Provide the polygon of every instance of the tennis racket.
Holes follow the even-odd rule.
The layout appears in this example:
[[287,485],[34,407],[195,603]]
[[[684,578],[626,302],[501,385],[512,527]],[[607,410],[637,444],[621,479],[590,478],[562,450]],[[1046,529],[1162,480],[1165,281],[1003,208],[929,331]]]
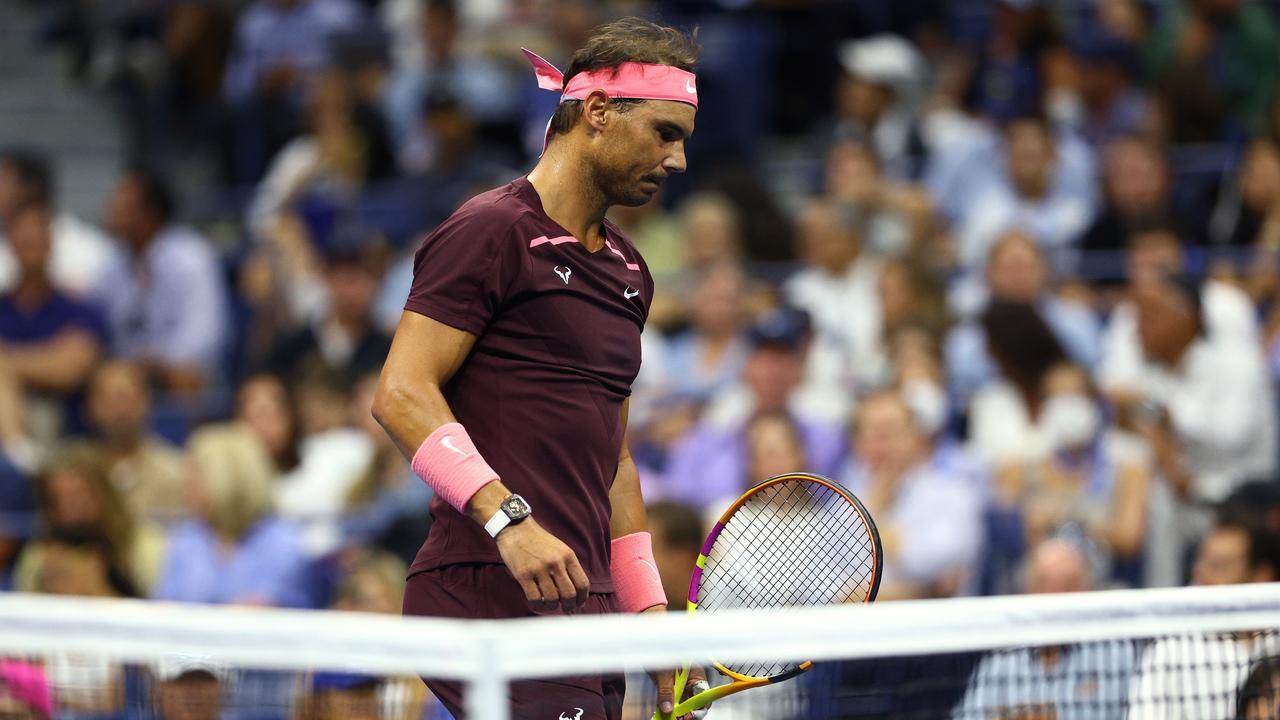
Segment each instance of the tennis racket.
[[[705,613],[742,608],[756,609],[872,602],[877,594],[884,560],[878,532],[868,511],[854,495],[827,478],[806,472],[776,476],[751,488],[724,512],[705,540],[691,577],[687,611]],[[812,662],[776,659],[734,663],[713,662],[714,668],[731,681],[699,692],[676,706],[671,717],[682,717],[729,695],[792,678],[810,669]],[[674,698],[682,697],[690,670],[686,665],[675,675]],[[655,713],[652,720],[665,720],[660,713]]]

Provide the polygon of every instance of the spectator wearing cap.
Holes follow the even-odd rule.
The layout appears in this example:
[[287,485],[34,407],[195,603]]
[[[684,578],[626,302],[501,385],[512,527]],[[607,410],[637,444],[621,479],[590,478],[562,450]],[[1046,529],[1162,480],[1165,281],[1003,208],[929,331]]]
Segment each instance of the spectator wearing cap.
[[882,322],[879,291],[882,261],[863,248],[855,215],[845,207],[831,200],[814,200],[804,209],[797,220],[796,239],[804,267],[785,281],[781,293],[790,305],[808,314],[812,321],[813,339],[807,354],[804,378],[807,393],[821,396],[821,404],[830,422],[842,422],[848,415],[850,401],[857,391],[883,383],[887,369],[884,365],[881,344]]
[[96,287],[104,271],[118,252],[111,241],[102,231],[65,210],[57,211],[54,197],[53,180],[47,160],[37,153],[18,150],[0,151],[0,291],[10,290],[19,281],[20,263],[10,242],[4,240],[12,231],[19,209],[28,205],[43,206],[49,210],[51,240],[49,252],[48,271],[50,282],[61,292],[74,296],[84,296]]
[[885,572],[881,581],[880,598],[943,597],[972,592],[983,542],[981,495],[968,476],[951,472],[943,466],[930,462],[928,447],[909,406],[897,392],[879,392],[862,400],[852,425],[853,446],[850,461],[841,474],[846,485],[862,499],[877,522],[885,554]]
[[737,491],[747,475],[748,457],[745,432],[752,419],[764,413],[784,413],[793,419],[799,429],[810,471],[825,474],[834,473],[843,451],[841,434],[837,426],[826,421],[823,413],[812,410],[798,391],[803,369],[805,346],[808,341],[807,321],[803,314],[792,309],[778,308],[763,314],[754,321],[748,332],[749,353],[743,370],[741,383],[718,393],[704,411],[697,424],[674,444],[661,488],[655,488],[655,496],[687,503],[703,511],[712,503]]
[[100,307],[68,295],[55,287],[50,274],[50,256],[53,239],[51,213],[48,206],[33,199],[13,210],[9,227],[9,240],[18,268],[17,283],[10,292],[0,292],[0,383],[14,383],[26,410],[23,423],[32,435],[28,438],[38,444],[49,444],[64,428],[64,401],[82,389],[107,342],[106,324]]
[[229,335],[227,291],[223,267],[208,239],[175,220],[175,198],[167,182],[152,170],[132,167],[119,178],[106,207],[107,226],[125,250],[107,270],[96,295],[105,302],[113,354],[142,363],[151,378],[167,391],[182,393],[196,392],[213,380]]
[[871,147],[886,175],[899,180],[913,177],[925,148],[914,116],[926,70],[924,58],[910,42],[899,36],[884,34],[842,43],[837,56],[843,72],[837,83],[835,99],[836,113],[830,139],[836,141],[857,140]]
[[219,720],[222,716],[223,696],[227,689],[227,668],[207,657],[195,655],[166,655],[159,660],[151,671],[156,684],[152,696],[157,720]]

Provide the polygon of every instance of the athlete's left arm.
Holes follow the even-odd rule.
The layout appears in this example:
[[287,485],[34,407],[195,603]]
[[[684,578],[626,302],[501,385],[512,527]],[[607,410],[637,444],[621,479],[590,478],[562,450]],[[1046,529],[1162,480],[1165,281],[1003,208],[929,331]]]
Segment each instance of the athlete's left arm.
[[641,491],[639,473],[631,456],[626,438],[630,398],[623,402],[621,413],[621,429],[623,436],[618,465],[610,495],[612,511],[611,528],[611,537],[616,538],[647,530],[647,516]]

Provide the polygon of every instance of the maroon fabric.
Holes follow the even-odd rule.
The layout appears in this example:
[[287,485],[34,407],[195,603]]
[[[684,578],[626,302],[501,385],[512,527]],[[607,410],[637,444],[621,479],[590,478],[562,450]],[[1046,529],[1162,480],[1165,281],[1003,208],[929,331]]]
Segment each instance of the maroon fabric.
[[[404,614],[473,619],[503,619],[535,616],[525,601],[524,594],[505,566],[498,564],[457,564],[412,574],[407,583],[404,599]],[[609,674],[514,682],[510,685],[511,717],[577,720],[617,720],[621,717],[625,688],[625,678],[619,674]],[[461,683],[429,679],[424,679],[428,686],[457,720],[464,719],[465,692]],[[617,612],[614,594],[593,594],[576,613],[593,614]],[[547,615],[564,614],[557,611],[537,614]],[[520,642],[519,637],[512,637],[513,644]]]
[[[608,246],[593,254],[544,214],[539,196],[528,181],[522,178],[472,199],[422,241],[415,259],[414,280],[405,308],[477,336],[473,351],[442,391],[452,411],[504,484],[530,501],[535,519],[576,553],[595,592],[610,592],[610,491],[623,438],[619,412],[640,366],[640,338],[653,292],[652,278],[632,243],[611,222],[604,225]],[[480,525],[436,498],[430,505],[435,520],[410,572],[458,563],[501,562],[494,542]]]

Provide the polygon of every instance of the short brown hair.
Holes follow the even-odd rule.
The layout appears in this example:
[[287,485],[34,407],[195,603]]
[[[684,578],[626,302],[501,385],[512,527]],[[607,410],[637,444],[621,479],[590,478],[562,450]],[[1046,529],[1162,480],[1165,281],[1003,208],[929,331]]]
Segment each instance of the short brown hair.
[[[674,28],[660,25],[637,17],[628,17],[600,26],[583,47],[575,52],[564,75],[565,86],[576,74],[602,69],[616,69],[628,62],[666,65],[692,72],[701,50],[697,43],[697,28],[688,34]],[[552,135],[565,133],[573,128],[581,114],[581,100],[568,100],[560,104],[552,118],[550,128]],[[643,101],[639,99],[614,99],[624,101],[622,106]]]

